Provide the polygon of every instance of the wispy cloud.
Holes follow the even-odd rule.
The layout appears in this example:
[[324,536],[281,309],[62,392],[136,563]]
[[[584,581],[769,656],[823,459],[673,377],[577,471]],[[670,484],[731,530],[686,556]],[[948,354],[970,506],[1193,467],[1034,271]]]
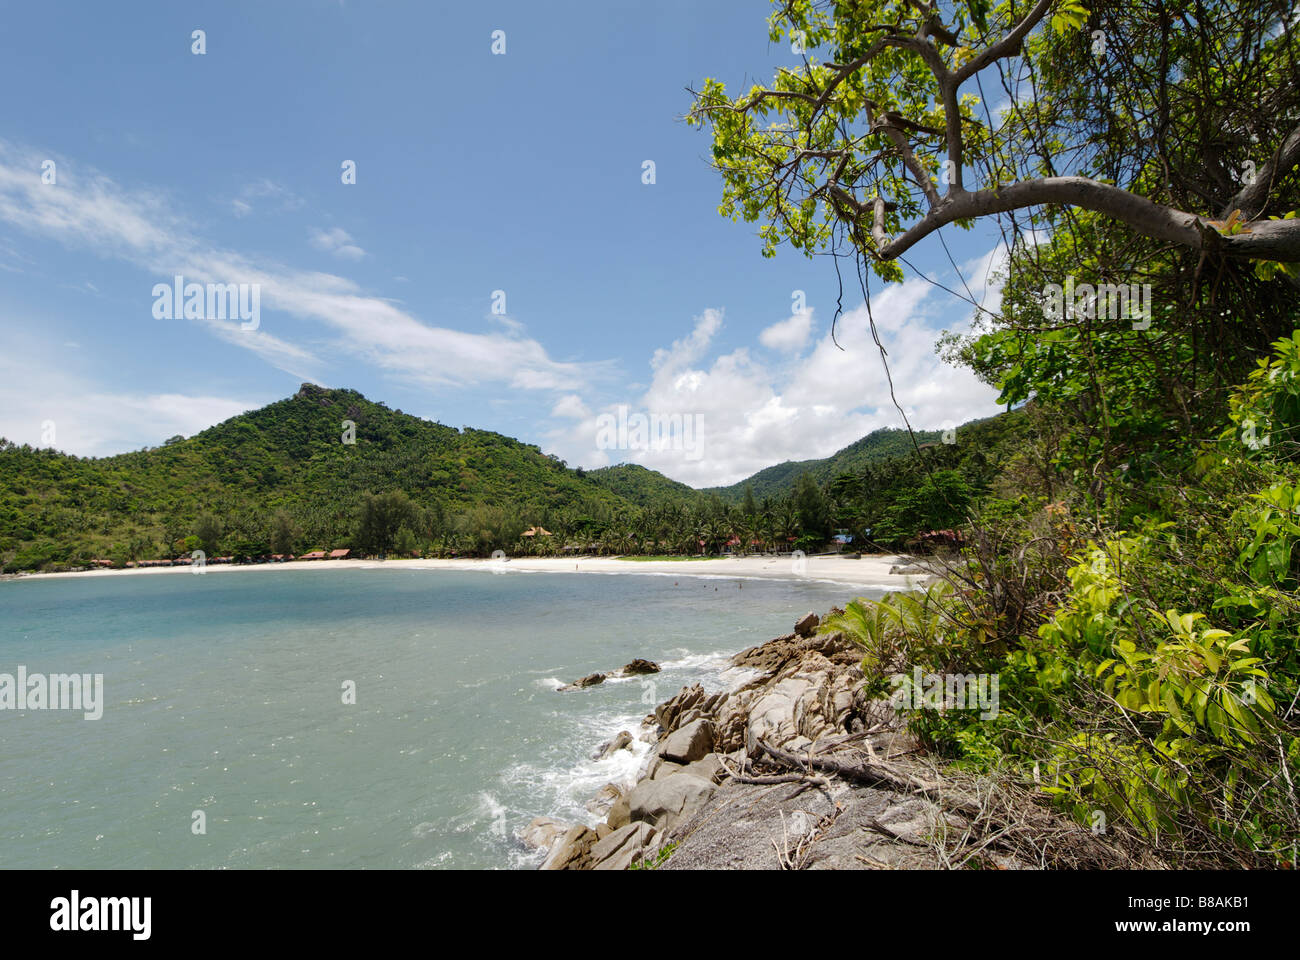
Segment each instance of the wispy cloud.
[[159,445],[173,435],[189,435],[261,405],[271,398],[254,401],[203,394],[114,392],[97,389],[95,384],[63,369],[32,361],[30,355],[0,353],[0,383],[4,383],[4,401],[0,406],[0,435],[16,443],[51,447],[81,456],[106,456],[149,445]]
[[[335,338],[330,345],[340,357],[364,360],[412,382],[432,386],[499,384],[521,390],[572,391],[608,369],[606,364],[556,360],[514,320],[501,332],[479,333],[426,324],[387,299],[365,293],[354,281],[336,274],[296,269],[248,254],[207,244],[161,192],[123,188],[102,174],[60,158],[57,187],[40,183],[40,154],[0,141],[0,219],[24,230],[134,264],[155,275],[141,290],[148,291],[155,280],[180,274],[192,282],[260,284],[262,307],[313,323]],[[216,323],[208,323],[209,332],[252,352],[285,371],[300,377],[319,360],[311,350],[277,338],[265,316],[258,331],[235,331]],[[334,250],[348,247],[346,233]]]
[[359,260],[365,257],[366,253],[363,249],[352,242],[352,237],[340,227],[327,230],[316,229],[311,231],[310,240],[311,244],[318,249],[332,254],[342,259]]
[[232,209],[236,217],[242,218],[254,212],[256,207],[269,204],[275,209],[282,211],[295,210],[303,207],[303,200],[290,190],[268,179],[262,178],[244,186],[236,197],[231,200]]

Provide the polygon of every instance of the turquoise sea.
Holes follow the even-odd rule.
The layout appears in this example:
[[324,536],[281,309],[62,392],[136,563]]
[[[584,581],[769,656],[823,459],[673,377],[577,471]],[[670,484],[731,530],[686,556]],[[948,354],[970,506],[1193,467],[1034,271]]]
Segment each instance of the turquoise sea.
[[[725,656],[788,631],[796,617],[874,591],[821,582],[627,574],[617,575],[380,569],[300,570],[257,568],[206,573],[0,581],[0,673],[102,673],[104,716],[94,721],[70,711],[0,710],[0,866],[43,868],[507,868],[537,864],[515,833],[538,814],[596,822],[584,804],[603,783],[632,777],[648,746],[596,763],[590,752],[621,729],[633,731],[652,706],[693,681],[715,689],[742,679],[726,669]],[[658,661],[664,672],[563,694],[556,687],[593,671],[607,672],[639,656]],[[195,811],[202,811],[207,832],[195,833]],[[344,703],[347,682],[355,684],[355,704]]]

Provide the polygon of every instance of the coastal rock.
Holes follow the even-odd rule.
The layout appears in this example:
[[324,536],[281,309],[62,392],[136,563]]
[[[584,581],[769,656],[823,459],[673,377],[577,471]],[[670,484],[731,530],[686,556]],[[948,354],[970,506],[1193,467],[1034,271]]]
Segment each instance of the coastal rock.
[[655,757],[648,766],[643,779],[662,779],[673,774],[685,770],[687,766],[675,762],[667,761],[660,757]]
[[725,776],[721,757],[717,752],[712,752],[701,759],[685,767],[683,772],[690,775],[699,777],[714,783],[719,783]]
[[633,741],[631,733],[627,731],[621,731],[617,736],[599,747],[591,758],[598,760],[608,758],[618,751],[630,747]]
[[793,656],[797,655],[796,634],[792,633],[755,647],[751,647],[734,656],[731,661],[732,665],[737,667],[765,672],[777,670]]
[[620,674],[625,676],[651,674],[660,672],[661,668],[655,662],[644,659],[636,658],[620,669]]
[[520,840],[530,849],[549,850],[559,838],[563,836],[570,826],[556,819],[546,817],[537,817],[529,823],[519,835]]
[[654,857],[662,843],[662,834],[646,823],[639,822],[629,824],[611,832],[591,847],[590,858],[595,870],[624,870],[629,868],[633,863]]
[[629,796],[623,792],[614,802],[610,809],[606,819],[606,824],[610,827],[616,829],[631,822]]
[[811,636],[818,626],[820,622],[820,618],[813,612],[809,612],[795,624],[795,634],[800,637],[807,637]]
[[559,688],[560,691],[568,691],[577,689],[581,689],[596,685],[604,682],[606,675],[601,673],[593,673],[569,684]]
[[717,789],[712,782],[686,773],[677,773],[659,780],[642,780],[632,791],[628,797],[631,820],[652,824],[665,832],[679,821],[691,816],[703,806]]
[[658,750],[659,756],[666,760],[686,764],[702,759],[713,750],[716,737],[715,727],[711,720],[703,718],[693,720],[667,736],[660,744]]
[[598,839],[594,830],[581,824],[572,827],[557,841],[540,868],[546,870],[587,869],[590,864],[589,852],[591,847]]
[[597,814],[608,813],[616,802],[625,795],[626,791],[618,785],[611,783],[601,788],[593,799],[587,802],[586,808],[593,813]]
[[655,710],[652,718],[666,731],[673,731],[678,725],[678,721],[683,713],[706,700],[706,695],[703,689],[698,683],[689,687],[683,688],[676,696],[658,706]]

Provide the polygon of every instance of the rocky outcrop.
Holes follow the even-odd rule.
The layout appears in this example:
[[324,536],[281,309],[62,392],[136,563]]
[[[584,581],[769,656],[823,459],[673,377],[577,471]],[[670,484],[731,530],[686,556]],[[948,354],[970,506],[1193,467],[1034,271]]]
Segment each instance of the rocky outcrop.
[[717,787],[710,781],[684,771],[659,779],[640,781],[628,795],[629,817],[632,822],[642,822],[664,829],[669,829],[678,822],[695,814],[712,795]]
[[[548,831],[553,838],[544,869],[622,869],[642,860],[652,860],[666,843],[679,841],[682,827],[698,818],[722,790],[731,788],[731,774],[745,763],[759,740],[794,748],[863,729],[862,704],[854,695],[862,677],[857,665],[862,653],[838,633],[817,634],[820,618],[811,613],[800,619],[794,632],[736,655],[731,664],[754,671],[758,675],[734,690],[709,693],[697,684],[682,689],[644,720],[655,748],[638,782],[626,793],[613,784],[604,787],[589,809],[608,808],[605,822],[594,827],[576,826],[557,836],[553,827]],[[602,758],[630,745],[633,735],[626,731],[597,750]]]
[[[837,632],[818,632],[821,620],[802,617],[795,631],[734,656],[732,664],[755,674],[736,689],[709,694],[699,684],[683,688],[645,718],[645,734],[656,746],[631,790],[608,784],[588,807],[596,814],[607,809],[604,823],[568,827],[545,819],[529,824],[523,839],[548,849],[543,869],[626,869],[640,864],[660,869],[867,869],[936,868],[959,863],[994,869],[1034,868],[1056,857],[1057,865],[1094,868],[1158,866],[1126,852],[1122,839],[1099,838],[1074,821],[1046,810],[1035,798],[944,771],[926,759],[887,702],[869,702],[862,693],[861,650]],[[601,749],[615,749],[623,734]]]
[[631,733],[625,730],[620,732],[617,736],[601,745],[594,754],[592,758],[598,760],[607,758],[620,750],[629,748],[633,742],[633,737]]
[[689,764],[701,759],[713,751],[716,738],[714,723],[708,718],[700,717],[664,737],[658,744],[657,753],[663,759],[682,764]]
[[571,683],[557,688],[562,692],[576,690],[600,684],[610,677],[624,677],[653,674],[661,671],[659,665],[649,660],[638,658],[621,667],[607,673],[593,673]]
[[566,832],[568,825],[549,817],[539,817],[531,821],[528,825],[519,835],[522,842],[531,849],[549,850]]
[[606,679],[608,675],[601,673],[593,673],[571,683],[558,688],[561,692],[565,692],[585,688],[603,683]]

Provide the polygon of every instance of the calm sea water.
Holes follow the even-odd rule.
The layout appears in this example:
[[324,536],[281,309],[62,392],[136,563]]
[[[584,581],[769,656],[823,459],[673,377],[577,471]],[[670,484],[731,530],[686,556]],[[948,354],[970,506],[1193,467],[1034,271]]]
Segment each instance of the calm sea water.
[[[739,679],[725,673],[725,656],[787,631],[798,615],[876,591],[822,583],[664,576],[397,570],[263,570],[0,582],[0,673],[103,673],[105,710],[98,721],[63,711],[0,711],[0,867],[83,868],[496,868],[536,864],[514,834],[538,814],[595,822],[584,804],[603,783],[632,777],[649,747],[596,763],[588,757],[603,739],[636,726],[652,706],[692,681],[716,689]],[[559,693],[559,682],[618,667],[637,656],[661,662],[662,674]],[[198,809],[206,815],[206,834],[191,829]],[[343,703],[346,681],[355,682],[356,704]]]

